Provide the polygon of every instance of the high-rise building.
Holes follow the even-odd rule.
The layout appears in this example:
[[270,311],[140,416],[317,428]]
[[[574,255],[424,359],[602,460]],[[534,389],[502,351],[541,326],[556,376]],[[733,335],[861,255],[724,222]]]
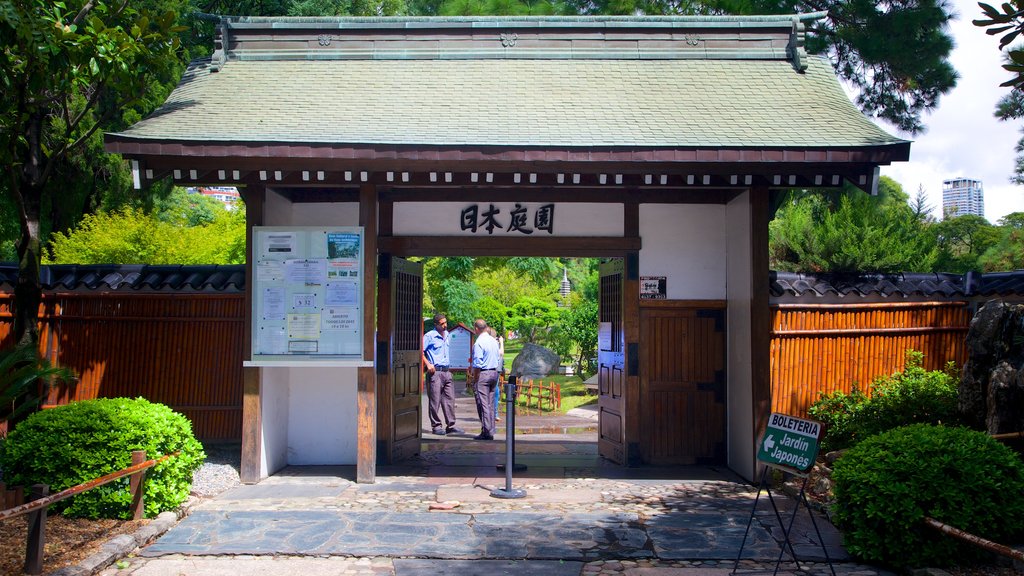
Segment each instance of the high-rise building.
[[943,180],[943,217],[948,218],[970,214],[984,217],[984,201],[983,186],[980,180],[965,178]]

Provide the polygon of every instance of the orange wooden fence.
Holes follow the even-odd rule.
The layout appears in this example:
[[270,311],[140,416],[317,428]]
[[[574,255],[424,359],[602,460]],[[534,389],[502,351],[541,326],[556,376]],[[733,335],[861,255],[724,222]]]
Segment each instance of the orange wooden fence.
[[951,360],[962,366],[967,354],[964,341],[972,315],[967,302],[940,301],[936,302],[825,305],[803,304],[772,304],[771,353],[772,411],[805,417],[807,409],[819,396],[819,392],[828,393],[840,390],[849,393],[855,383],[864,392],[876,377],[891,374],[904,368],[906,349],[913,349],[925,353],[924,368],[928,370],[942,369]]
[[[238,441],[241,433],[242,372],[245,313],[243,294],[173,293],[114,293],[45,294],[41,310],[40,351],[55,364],[72,368],[81,378],[77,384],[54,389],[47,400],[49,406],[98,397],[141,397],[167,405],[190,418],[197,438],[210,441]],[[962,365],[966,358],[964,339],[972,315],[967,302],[934,302],[826,305],[802,304],[772,304],[771,351],[772,411],[802,416],[821,392],[850,391],[855,382],[864,390],[875,378],[903,369],[905,349],[924,351],[926,369],[941,369],[949,359]],[[0,341],[10,343],[12,295],[0,293]]]
[[[78,383],[55,387],[44,404],[48,406],[64,404],[70,401],[103,397],[139,397],[164,404],[190,418],[196,438],[209,441],[238,441],[241,435],[242,375],[245,306],[243,294],[171,293],[45,294],[40,311],[40,352],[54,364],[73,369],[79,377]],[[0,295],[0,341],[10,344],[12,324],[11,312],[12,294]]]

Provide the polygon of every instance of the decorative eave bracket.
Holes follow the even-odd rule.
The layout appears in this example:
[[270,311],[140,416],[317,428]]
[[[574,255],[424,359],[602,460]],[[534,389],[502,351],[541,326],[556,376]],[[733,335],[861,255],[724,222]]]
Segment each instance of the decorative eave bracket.
[[789,43],[787,47],[787,55],[796,71],[800,73],[804,73],[808,67],[806,60],[807,56],[805,49],[805,41],[806,37],[805,32],[806,28],[803,22],[798,18],[794,18],[792,22],[792,29]]

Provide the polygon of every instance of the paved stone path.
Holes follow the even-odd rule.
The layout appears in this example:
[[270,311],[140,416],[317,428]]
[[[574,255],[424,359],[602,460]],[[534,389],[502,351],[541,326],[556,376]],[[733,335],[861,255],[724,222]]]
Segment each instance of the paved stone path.
[[[782,529],[768,498],[723,467],[626,468],[605,462],[596,455],[596,433],[590,428],[582,434],[529,434],[516,440],[517,463],[528,468],[515,474],[513,486],[527,491],[524,499],[506,500],[490,497],[491,490],[505,487],[505,474],[495,468],[506,459],[504,442],[473,442],[466,434],[437,438],[425,433],[420,458],[404,466],[378,466],[375,484],[356,484],[354,466],[290,467],[255,485],[238,487],[197,503],[190,514],[135,557],[99,573],[103,576],[261,575],[276,574],[379,576],[503,576],[723,576],[731,573],[742,545],[739,573],[772,573],[781,554]],[[800,565],[785,556],[779,574],[830,575],[821,540],[838,576],[892,576],[886,571],[852,562],[842,548],[838,531],[822,515],[815,516],[821,539],[805,508],[798,508],[790,537]],[[795,501],[775,494],[783,524],[789,524]],[[748,532],[756,497],[759,504]]]
[[[636,570],[677,570],[730,570],[743,543],[742,568],[773,567],[780,554],[781,529],[764,492],[744,545],[743,541],[758,490],[720,471],[707,468],[683,469],[699,479],[625,479],[537,478],[517,480],[514,485],[527,491],[526,499],[503,500],[490,497],[489,489],[505,486],[496,475],[468,479],[432,476],[381,476],[376,484],[362,486],[346,478],[344,468],[291,468],[256,485],[240,487],[199,504],[191,514],[140,554],[147,559],[165,557],[169,562],[204,561],[227,554],[249,559],[271,554],[286,557],[331,557],[330,573],[416,575],[429,573],[469,575],[485,572],[458,568],[461,560],[504,562],[518,574],[558,574],[551,565],[574,575],[643,574]],[[791,537],[802,566],[817,575],[830,573],[807,509],[799,508]],[[885,574],[878,570],[850,563],[836,530],[824,517],[815,517],[829,556],[843,574]],[[784,496],[774,495],[786,523],[795,503]],[[429,510],[440,502],[447,502],[450,510]],[[337,572],[339,557],[353,561]]]

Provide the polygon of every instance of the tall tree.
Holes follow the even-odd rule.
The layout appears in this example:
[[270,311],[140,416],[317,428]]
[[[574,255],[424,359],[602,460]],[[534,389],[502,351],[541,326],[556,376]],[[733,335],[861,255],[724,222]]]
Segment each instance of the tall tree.
[[60,203],[61,188],[48,185],[60,166],[99,131],[146,101],[147,89],[153,82],[166,81],[177,72],[177,38],[176,15],[172,10],[159,14],[147,9],[130,6],[128,1],[111,2],[104,0],[3,0],[0,4],[0,84],[6,95],[0,102],[0,159],[7,173],[3,188],[17,211],[20,230],[18,245],[19,276],[15,291],[15,339],[22,344],[36,341],[36,316],[41,297],[39,280],[41,252],[40,229],[42,209]]

